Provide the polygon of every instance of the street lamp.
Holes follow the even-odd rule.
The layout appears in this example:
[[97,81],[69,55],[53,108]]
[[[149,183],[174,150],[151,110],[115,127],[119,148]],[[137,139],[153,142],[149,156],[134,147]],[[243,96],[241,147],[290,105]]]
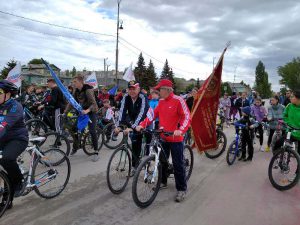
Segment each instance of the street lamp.
[[116,49],[116,63],[115,67],[116,77],[116,82],[117,86],[119,85],[118,78],[118,61],[119,51],[118,47],[119,39],[119,29],[123,29],[123,21],[120,21],[119,16],[120,6],[121,0],[118,0],[118,7],[117,22],[117,34]]

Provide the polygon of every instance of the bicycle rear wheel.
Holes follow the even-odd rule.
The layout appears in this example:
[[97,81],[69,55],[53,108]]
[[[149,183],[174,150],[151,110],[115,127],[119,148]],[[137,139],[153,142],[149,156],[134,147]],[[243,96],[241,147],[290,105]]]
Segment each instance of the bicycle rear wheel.
[[119,194],[123,192],[127,185],[130,177],[131,167],[131,158],[128,149],[122,146],[114,151],[110,158],[108,163],[106,176],[107,184],[109,188],[110,191],[115,194]]
[[158,164],[157,170],[155,175],[155,156],[151,155],[152,156],[147,156],[140,164],[137,169],[134,176],[132,186],[132,196],[134,201],[137,206],[141,208],[145,208],[152,204],[152,203],[155,199],[158,193],[160,187],[162,175],[162,171],[161,166],[162,165]]
[[274,155],[271,160],[269,165],[268,172],[269,179],[274,188],[281,191],[289,190],[297,184],[299,179],[299,172],[300,158],[297,152],[294,151],[289,149],[282,149],[277,152]]
[[224,132],[220,130],[217,130],[217,147],[214,149],[205,151],[206,158],[207,157],[211,159],[217,158],[222,155],[222,154],[225,150],[227,145],[227,138]]
[[6,203],[1,206],[0,207],[0,218],[1,218],[8,206],[10,201],[12,192],[10,183],[6,173],[4,171],[0,171],[0,203]]
[[26,122],[25,124],[27,128],[29,133],[29,137],[39,137],[43,136],[48,132],[48,128],[46,124],[42,120],[38,119],[31,119],[27,121]]
[[[84,135],[82,147],[84,152],[88,155],[93,155],[95,154],[94,145],[93,147],[92,137],[90,133],[88,133]],[[100,151],[103,145],[103,141],[102,134],[103,136],[102,130],[98,129],[97,128],[97,132],[98,149],[98,153]]]
[[49,132],[44,135],[44,137],[46,137],[45,141],[44,141],[39,145],[43,151],[51,148],[57,148],[61,150],[68,156],[70,153],[70,148],[71,148],[69,139],[64,135],[60,134],[57,132]]
[[186,175],[186,181],[188,181],[192,173],[194,162],[194,157],[192,149],[189,145],[185,145],[184,148],[183,152],[185,165]]
[[44,157],[36,159],[33,166],[32,179],[31,183],[35,184],[34,190],[40,197],[48,199],[53,198],[59,195],[65,188],[69,180],[71,169],[70,162],[68,158],[64,152],[58,149],[50,149],[42,153]]
[[[123,132],[121,132],[117,135],[114,135],[114,130],[116,127],[116,125],[114,123],[110,123],[106,125],[103,130],[103,143],[107,148],[111,149],[115,149],[121,147],[125,140],[125,136]],[[122,131],[123,130],[126,128],[124,126],[120,126]]]

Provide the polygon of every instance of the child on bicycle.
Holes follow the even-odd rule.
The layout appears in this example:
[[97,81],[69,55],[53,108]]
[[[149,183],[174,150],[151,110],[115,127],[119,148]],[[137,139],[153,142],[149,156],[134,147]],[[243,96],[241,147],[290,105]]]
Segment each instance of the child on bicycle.
[[[300,90],[296,90],[290,95],[290,99],[291,103],[287,105],[283,114],[283,119],[286,124],[296,128],[300,129]],[[297,150],[300,155],[300,131],[293,131],[291,135],[291,140],[298,143],[298,148]],[[275,143],[274,150],[278,149],[279,148],[283,145],[285,137],[282,137],[280,140]]]
[[256,120],[259,124],[257,128],[255,129],[255,133],[258,132],[259,134],[260,147],[260,151],[264,151],[263,148],[263,137],[264,135],[262,123],[264,119],[265,120],[267,116],[267,112],[266,108],[262,105],[262,101],[260,97],[257,97],[254,101],[254,105],[252,105],[251,110],[251,114]]
[[[240,158],[237,160],[242,161],[252,161],[253,155],[253,129],[257,127],[258,127],[258,125],[252,117],[251,119],[251,108],[250,106],[246,106],[241,109],[242,114],[242,118],[238,121],[234,123],[237,124],[242,124],[246,126],[242,129],[241,141],[242,143],[242,154]],[[248,150],[248,156],[246,159],[246,147]]]
[[[114,114],[112,107],[111,107],[109,99],[104,99],[102,103],[103,103],[103,107],[99,110],[99,115],[101,119],[101,124],[102,122],[103,127],[110,123],[112,121]],[[106,141],[108,142],[110,139],[111,129],[109,130],[107,130],[106,137],[107,137]]]

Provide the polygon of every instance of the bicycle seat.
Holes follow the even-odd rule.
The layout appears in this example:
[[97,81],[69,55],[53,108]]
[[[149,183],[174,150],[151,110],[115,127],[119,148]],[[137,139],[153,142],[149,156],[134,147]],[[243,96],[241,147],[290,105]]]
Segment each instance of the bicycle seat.
[[30,138],[29,141],[30,142],[35,145],[37,145],[42,142],[47,138],[45,137],[36,137],[34,138]]

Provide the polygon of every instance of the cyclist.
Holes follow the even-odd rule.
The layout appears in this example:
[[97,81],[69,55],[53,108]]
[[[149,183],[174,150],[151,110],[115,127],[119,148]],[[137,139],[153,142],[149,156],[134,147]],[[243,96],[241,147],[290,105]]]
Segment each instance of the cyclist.
[[222,110],[223,109],[225,116],[227,127],[229,127],[229,121],[230,119],[229,114],[230,116],[231,101],[229,97],[228,98],[228,93],[224,93],[224,96],[225,97],[221,98],[219,106]]
[[[250,106],[246,106],[241,109],[242,113],[242,117],[239,121],[235,122],[235,124],[237,123],[241,124],[246,125],[245,128],[242,128],[241,143],[242,141],[242,154],[240,158],[237,160],[242,161],[252,161],[253,155],[253,129],[257,127],[258,127],[258,123],[255,122],[253,118],[251,118],[251,108]],[[248,151],[248,156],[246,159],[246,148]]]
[[136,157],[132,157],[132,166],[133,168],[131,172],[131,176],[133,176],[138,165],[138,157],[141,153],[142,139],[143,137],[141,133],[135,131],[135,129],[138,125],[146,116],[149,106],[148,100],[145,96],[141,91],[139,83],[135,81],[130,81],[128,84],[128,94],[124,95],[121,103],[121,107],[119,113],[119,119],[117,122],[114,132],[116,136],[120,131],[119,125],[122,124],[126,125],[128,128],[124,132],[125,136],[126,135],[133,130],[131,137],[132,145],[132,154]]
[[[174,167],[174,173],[177,192],[175,199],[176,202],[180,202],[184,200],[185,196],[186,196],[187,186],[185,175],[185,168],[184,157],[183,153],[184,147],[183,141],[184,137],[184,133],[188,130],[191,121],[190,114],[189,110],[185,102],[182,98],[178,96],[173,93],[173,84],[170,80],[162,79],[155,88],[155,89],[160,91],[160,95],[161,99],[157,107],[155,108],[154,113],[152,120],[148,117],[143,121],[140,124],[135,130],[139,131],[144,128],[157,118],[159,118],[159,126],[168,132],[174,132],[174,135],[166,137],[167,136],[162,135],[162,138],[165,140],[162,144],[164,150],[165,150],[167,159],[169,156],[171,151],[173,165]],[[167,188],[167,169],[168,165],[162,162],[162,184],[161,188]]]
[[8,208],[11,208],[14,195],[19,196],[23,191],[25,187],[23,180],[23,176],[16,161],[17,157],[25,150],[28,144],[28,132],[24,123],[23,113],[23,109],[21,104],[12,98],[16,95],[18,91],[18,87],[12,83],[3,79],[0,83],[0,149],[2,152],[2,159],[0,159],[0,163],[7,173],[12,187],[12,195],[10,199],[5,198],[5,192],[2,200],[0,207],[4,207],[6,201],[9,201],[9,205]]
[[[87,84],[84,84],[84,78],[81,76],[77,76],[73,78],[73,82],[72,83],[75,89],[74,93],[74,97],[77,102],[82,106],[83,110],[81,113],[86,114],[88,114],[91,121],[88,125],[89,127],[89,132],[90,132],[93,145],[95,152],[92,159],[95,162],[99,160],[98,149],[98,143],[96,130],[97,122],[97,115],[98,107],[95,98],[93,90],[93,89],[94,88]],[[73,135],[74,140],[71,155],[73,155],[77,152],[78,144],[79,140],[77,140],[77,135]],[[69,103],[66,108],[64,112],[65,115],[67,115],[71,108],[71,104]]]
[[269,121],[269,126],[270,130],[268,139],[267,146],[265,151],[268,152],[270,151],[270,147],[272,140],[272,138],[275,132],[276,128],[278,124],[278,120],[283,118],[283,114],[285,107],[279,103],[280,98],[276,95],[271,98],[271,105],[268,109],[268,113],[267,118],[270,122]]
[[[291,126],[299,129],[300,127],[300,90],[295,90],[297,91],[292,92],[290,96],[290,99],[291,103],[287,105],[287,106],[284,111],[283,118],[285,123]],[[293,131],[291,137],[291,141],[298,142],[298,148],[297,150],[300,155],[300,131]],[[275,143],[274,150],[278,149],[279,147],[283,145],[284,141],[284,137],[283,136],[280,140]]]
[[251,115],[255,117],[256,120],[259,124],[260,125],[256,128],[255,133],[257,132],[259,133],[260,147],[260,151],[264,151],[263,148],[263,128],[262,124],[261,124],[263,120],[265,120],[267,116],[267,112],[266,108],[262,105],[262,99],[259,97],[257,97],[254,101],[254,105],[251,106]]

